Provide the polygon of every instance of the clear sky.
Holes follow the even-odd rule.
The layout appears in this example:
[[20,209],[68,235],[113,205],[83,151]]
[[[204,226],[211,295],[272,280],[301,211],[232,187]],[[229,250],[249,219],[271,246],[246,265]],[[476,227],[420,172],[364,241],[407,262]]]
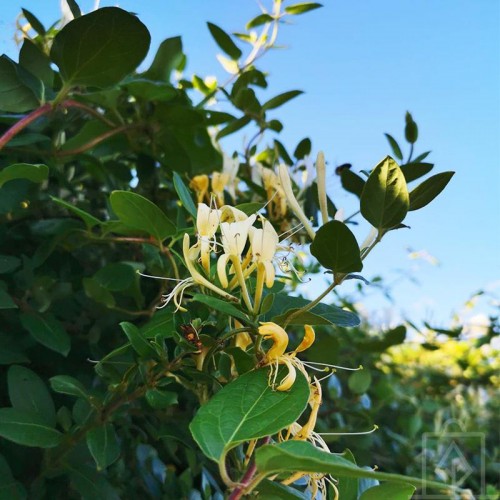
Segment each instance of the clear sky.
[[[425,319],[445,326],[453,311],[457,311],[473,292],[486,287],[500,293],[500,5],[497,0],[385,0],[376,1],[324,0],[325,8],[295,18],[293,26],[283,26],[278,41],[288,49],[274,52],[261,61],[260,67],[270,73],[269,97],[286,90],[299,89],[307,92],[275,113],[286,124],[280,138],[292,149],[301,138],[311,136],[314,151],[324,150],[330,165],[329,192],[339,205],[351,206],[352,200],[340,191],[332,170],[336,164],[351,162],[355,171],[371,168],[390,151],[382,133],[387,132],[402,140],[405,111],[409,109],[419,126],[418,152],[433,150],[429,160],[436,164],[435,171],[455,170],[456,174],[443,194],[427,208],[410,214],[407,221],[412,230],[400,230],[388,235],[366,262],[364,274],[368,279],[379,273],[393,281],[402,273],[411,272],[420,285],[401,279],[393,290],[398,308],[415,320]],[[228,31],[241,31],[246,22],[260,11],[255,0],[122,0],[112,2],[104,1],[100,5],[117,5],[137,13],[152,33],[152,52],[164,38],[181,34],[188,57],[187,75],[223,75],[215,56],[217,51],[204,22],[211,21]],[[57,18],[59,1],[55,0],[10,0],[0,4],[0,50],[17,59],[12,37],[15,18],[23,5],[49,24]],[[437,268],[421,260],[417,266],[408,257],[408,248],[419,251],[424,249],[441,262]],[[389,303],[374,297],[366,306],[379,318],[385,318]],[[80,1],[83,11],[90,11],[93,1]],[[488,300],[483,300],[477,311],[489,312]],[[364,229],[360,227],[359,238],[364,238]]]

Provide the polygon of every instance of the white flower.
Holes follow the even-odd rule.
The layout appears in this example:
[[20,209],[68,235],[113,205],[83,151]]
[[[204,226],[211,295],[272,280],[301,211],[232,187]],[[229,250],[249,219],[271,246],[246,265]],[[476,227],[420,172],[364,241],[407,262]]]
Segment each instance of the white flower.
[[198,207],[196,224],[201,250],[201,259],[202,265],[207,274],[210,274],[210,254],[214,246],[214,242],[212,241],[219,225],[219,221],[221,216],[221,210],[212,209],[204,203],[199,203]]
[[279,240],[279,236],[270,222],[266,220],[264,220],[262,229],[250,228],[249,233],[249,238],[254,262],[258,263],[258,269],[262,269],[265,279],[266,284],[268,288],[272,287],[275,277],[275,270],[272,262],[276,253]]
[[225,153],[223,153],[223,167],[222,172],[227,175],[228,179],[226,188],[234,201],[236,198],[236,187],[238,183],[237,175],[239,168],[239,162],[238,158],[234,158],[229,156]]

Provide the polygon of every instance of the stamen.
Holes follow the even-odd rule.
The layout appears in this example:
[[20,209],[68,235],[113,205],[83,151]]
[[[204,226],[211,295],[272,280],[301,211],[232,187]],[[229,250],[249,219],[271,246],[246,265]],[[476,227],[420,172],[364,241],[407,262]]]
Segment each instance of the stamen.
[[303,363],[310,368],[315,369],[311,366],[308,365],[312,365],[321,366],[332,368],[333,368],[350,371],[358,371],[364,369],[362,365],[359,365],[359,367],[355,368],[346,367],[338,365],[329,364],[316,362],[308,361]]
[[143,273],[138,270],[135,272],[141,276],[149,278],[166,280],[173,281],[179,281],[177,282],[185,281],[180,279],[175,278],[163,277],[150,275]]
[[316,433],[320,436],[342,436],[346,435],[350,436],[359,435],[367,435],[375,432],[379,428],[375,423],[374,426],[372,430],[361,432],[356,432],[336,433]]

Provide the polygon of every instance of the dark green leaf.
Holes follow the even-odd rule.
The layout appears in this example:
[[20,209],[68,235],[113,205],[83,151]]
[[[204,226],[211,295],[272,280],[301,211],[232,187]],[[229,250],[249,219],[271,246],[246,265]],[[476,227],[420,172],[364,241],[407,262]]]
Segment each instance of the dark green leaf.
[[159,336],[166,338],[171,337],[175,331],[173,314],[169,309],[163,309],[156,312],[152,319],[140,328],[142,335],[147,338],[152,338]]
[[88,229],[90,229],[95,226],[101,224],[101,221],[90,214],[72,204],[69,203],[61,199],[51,196],[50,198],[56,203],[65,208],[83,220]]
[[77,491],[83,500],[119,500],[124,497],[118,495],[107,480],[105,476],[96,471],[95,466],[90,466],[83,464],[78,464],[78,466],[71,466],[66,463],[66,468],[69,473],[72,487]]
[[152,408],[159,409],[164,409],[177,403],[178,394],[175,392],[156,389],[151,389],[147,391],[145,396],[148,403]]
[[279,155],[283,160],[286,164],[290,166],[294,164],[294,163],[283,144],[279,141],[275,139],[274,142],[275,147],[277,150]]
[[405,130],[405,137],[408,142],[412,144],[413,144],[417,141],[418,135],[418,129],[417,125],[414,121],[411,114],[407,111],[405,119],[406,123]]
[[85,400],[88,396],[87,391],[82,383],[76,379],[68,375],[58,375],[50,378],[50,384],[53,391],[60,393],[84,398]]
[[248,317],[241,311],[231,304],[218,298],[207,295],[201,294],[196,294],[193,296],[193,300],[202,303],[206,305],[210,308],[224,313],[228,315],[241,320],[248,323]]
[[112,292],[115,292],[127,290],[131,287],[136,280],[138,276],[134,268],[130,265],[122,263],[111,263],[99,270],[93,277],[102,287]]
[[361,271],[363,266],[360,256],[360,250],[354,235],[346,225],[340,221],[332,220],[320,227],[310,248],[311,253],[325,268],[333,270],[335,274],[340,273],[344,274]]
[[75,0],[66,0],[67,3],[74,18],[77,18],[81,16],[82,14],[81,10],[79,6]]
[[26,69],[43,82],[45,86],[50,88],[52,86],[54,78],[54,72],[50,66],[50,60],[46,54],[34,43],[29,39],[25,39],[21,48],[19,56],[19,62],[22,67]]
[[231,122],[224,128],[219,131],[217,135],[218,140],[239,130],[246,126],[251,121],[251,117],[245,115]]
[[300,141],[295,150],[293,154],[297,160],[300,160],[311,153],[312,143],[311,145],[311,141],[309,138],[305,138]]
[[22,12],[24,16],[34,30],[40,35],[45,35],[46,31],[43,25],[36,16],[26,9],[22,8]]
[[267,500],[295,500],[300,499],[304,500],[308,498],[302,493],[296,489],[290,486],[286,486],[278,482],[272,481],[266,479],[260,483],[255,490],[257,497]]
[[196,219],[197,215],[197,209],[193,201],[191,193],[184,183],[182,179],[178,173],[174,171],[173,176],[173,180],[175,189],[185,209]]
[[434,164],[428,163],[418,163],[412,162],[402,166],[401,169],[405,178],[406,182],[408,183],[421,177],[425,175],[433,169]]
[[251,20],[246,24],[246,29],[249,30],[253,28],[273,21],[273,17],[266,13],[264,13],[257,16]]
[[[268,368],[246,373],[227,385],[199,409],[190,426],[191,433],[205,455],[214,461],[218,461],[225,452],[242,442],[275,434],[296,420],[303,412],[307,404],[310,394],[309,384],[301,373],[297,372],[297,378],[290,391],[273,391],[269,385]],[[277,377],[283,376],[283,370]]]
[[135,79],[131,81],[124,83],[123,87],[127,89],[133,96],[148,101],[161,101],[163,102],[173,100],[178,94],[178,92],[171,84],[160,81],[153,81],[145,79]]
[[394,345],[398,345],[404,342],[406,335],[406,328],[403,324],[399,326],[390,330],[384,334],[382,338],[377,338],[368,340],[363,342],[359,344],[359,349],[363,351],[374,352],[381,352],[385,350],[389,347]]
[[181,37],[172,37],[164,40],[161,44],[150,67],[143,75],[146,78],[165,82],[169,82],[172,71],[177,69],[183,58],[182,45]]
[[427,179],[414,189],[409,195],[410,199],[409,211],[421,209],[432,201],[442,192],[453,176],[455,172],[443,172],[435,175]]
[[272,98],[261,106],[263,110],[267,110],[274,109],[284,104],[294,98],[303,93],[303,91],[297,90],[292,90],[294,91],[289,91],[281,94]]
[[0,454],[0,499],[5,500],[9,500],[13,499],[18,500],[25,500],[27,496],[26,492],[23,486],[15,480],[8,464],[4,457]]
[[19,267],[21,263],[20,259],[16,257],[8,255],[0,255],[0,274],[7,273],[11,273],[9,272],[13,271]]
[[300,3],[285,7],[285,12],[292,15],[299,15],[318,8],[323,7],[323,5],[319,3],[309,2],[303,2],[305,3]]
[[211,34],[214,39],[220,48],[233,60],[238,60],[242,56],[242,52],[235,44],[229,35],[219,27],[209,22],[207,24]]
[[365,184],[360,202],[361,213],[366,220],[379,230],[392,228],[403,221],[408,211],[409,205],[409,196],[404,175],[398,165],[389,155],[374,168]]
[[251,215],[256,213],[263,208],[265,204],[264,203],[254,202],[247,202],[249,203],[244,203],[234,206],[239,210],[240,210],[246,214],[247,215]]
[[26,179],[32,182],[40,183],[47,179],[49,170],[47,166],[43,164],[33,164],[20,163],[16,164],[10,165],[0,170],[0,187],[7,182],[16,179]]
[[403,160],[403,155],[401,151],[400,147],[396,140],[390,135],[386,133],[383,135],[385,135],[387,139],[396,158],[400,160]]
[[82,282],[85,293],[87,296],[96,302],[104,305],[109,308],[113,308],[116,304],[115,299],[111,292],[100,284],[96,279],[92,278],[83,278]]
[[[337,475],[336,477],[337,483],[337,487],[339,495],[339,499],[342,498],[342,500],[358,500],[358,479],[356,478],[349,477]],[[356,462],[353,455],[350,450],[346,449],[342,454],[342,457],[356,465]]]
[[31,110],[39,106],[43,90],[43,83],[33,75],[3,54],[0,58],[0,111],[19,113]]
[[359,500],[378,500],[382,498],[393,500],[409,500],[411,499],[416,488],[410,484],[393,483],[388,482],[381,485],[371,487],[363,492],[359,498]]
[[346,168],[341,171],[340,175],[343,188],[352,193],[361,198],[362,193],[365,185],[365,180],[350,170]]
[[15,409],[32,413],[40,417],[49,427],[55,427],[56,421],[56,416],[55,407],[51,395],[42,379],[34,371],[22,366],[14,365],[9,368],[7,379],[8,383],[9,397],[12,405]]
[[0,436],[23,446],[49,448],[57,446],[61,442],[62,434],[47,424],[45,420],[37,414],[13,408],[0,408]]
[[161,209],[153,203],[140,195],[126,191],[113,191],[110,197],[110,201],[112,208],[115,213],[124,224],[132,228],[148,232],[151,236],[155,237],[158,241],[162,241],[167,237],[175,234],[176,228]]
[[134,15],[116,7],[104,7],[74,20],[69,23],[58,33],[54,39],[50,54],[52,60],[59,68],[66,85],[82,85],[100,87],[108,87],[117,83],[133,71],[145,57],[149,49],[150,37],[148,30]]
[[120,448],[116,434],[113,425],[108,423],[101,426],[95,427],[89,430],[86,435],[86,440],[88,448],[95,461],[98,470],[103,470],[113,463],[118,459],[120,452]]
[[18,307],[11,297],[7,292],[0,288],[0,310],[5,309],[17,309]]
[[59,353],[65,356],[69,353],[71,346],[71,342],[70,338],[59,321],[50,315],[39,315],[28,313],[22,313],[20,317],[23,326],[32,336],[35,340],[46,347]]
[[135,351],[142,357],[156,357],[156,352],[151,344],[137,327],[131,323],[127,322],[121,322],[120,325],[127,337]]

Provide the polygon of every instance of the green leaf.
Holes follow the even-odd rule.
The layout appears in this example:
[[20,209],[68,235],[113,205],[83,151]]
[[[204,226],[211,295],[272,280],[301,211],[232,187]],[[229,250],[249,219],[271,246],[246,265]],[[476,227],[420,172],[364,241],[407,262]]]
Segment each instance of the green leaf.
[[71,346],[71,342],[70,338],[59,321],[52,316],[47,314],[43,315],[39,315],[31,313],[22,313],[20,317],[21,323],[26,330],[30,333],[35,340],[46,347],[59,353],[65,356],[69,353]]
[[42,81],[46,87],[50,88],[52,86],[54,78],[54,72],[50,66],[50,60],[46,54],[34,43],[29,39],[25,38],[19,54],[19,61],[20,65]]
[[403,343],[406,337],[406,328],[403,324],[390,330],[384,334],[382,338],[377,338],[366,340],[359,344],[358,348],[363,351],[368,352],[381,352],[385,350],[391,346],[396,345]]
[[309,138],[305,138],[300,141],[295,150],[293,154],[297,160],[300,160],[311,153],[312,143],[311,145],[311,141]]
[[251,117],[245,115],[229,123],[229,124],[218,132],[217,137],[218,140],[239,130],[246,126],[251,121]]
[[[360,322],[359,317],[350,311],[347,311],[335,306],[320,303],[312,309],[293,318],[289,324],[294,325],[302,325],[306,324],[313,325],[329,325],[334,324],[345,327],[358,326]],[[271,320],[277,323],[284,324],[288,317],[298,309],[302,308],[311,302],[301,297],[295,297],[278,293],[275,296],[271,310],[266,316],[266,320]]]
[[218,298],[207,295],[201,294],[196,294],[193,296],[193,300],[202,303],[206,305],[210,308],[224,313],[228,315],[241,320],[248,324],[248,317],[241,311],[231,304]]
[[404,176],[398,164],[389,156],[388,156],[378,164],[371,173],[365,184],[360,202],[361,213],[366,220],[379,230],[389,229],[397,225],[403,221],[408,211],[409,205],[409,196]]
[[152,408],[157,409],[164,409],[177,403],[178,395],[176,392],[156,389],[151,389],[147,391],[145,396],[148,403]]
[[77,216],[84,222],[88,229],[101,224],[101,221],[92,215],[85,211],[59,198],[50,195],[51,200],[63,207]]
[[27,495],[25,490],[23,486],[15,480],[13,476],[10,468],[5,458],[0,454],[0,499],[3,500],[12,500],[10,499],[22,500],[26,499]]
[[290,486],[286,486],[280,483],[266,479],[264,479],[254,490],[257,495],[257,498],[261,498],[267,500],[293,500],[300,499],[305,500],[307,497],[302,493],[296,489]]
[[169,101],[175,98],[178,94],[178,92],[171,84],[160,81],[154,81],[143,79],[135,79],[131,81],[124,83],[123,86],[132,95],[146,101]]
[[360,256],[360,250],[355,237],[345,223],[334,220],[328,222],[320,227],[310,248],[311,254],[316,257],[323,267],[333,270],[335,274],[340,273],[346,274],[352,272],[358,272],[362,270],[363,266]]
[[43,83],[33,75],[3,54],[0,58],[0,111],[19,113],[32,110],[40,105],[41,96],[43,91]]
[[412,162],[402,166],[401,169],[405,177],[406,182],[408,183],[421,177],[425,175],[430,172],[433,168],[435,164],[427,163]]
[[247,215],[251,215],[256,213],[264,207],[265,205],[264,203],[254,202],[246,202],[248,203],[244,203],[234,206],[239,210],[240,210],[246,214]]
[[348,379],[348,386],[351,391],[356,394],[362,394],[367,391],[371,384],[372,377],[370,371],[366,369],[362,369],[351,374]]
[[220,48],[233,60],[238,60],[242,56],[242,52],[236,45],[228,34],[219,27],[207,21],[207,25],[212,36]]
[[406,123],[405,130],[405,137],[407,141],[411,144],[413,144],[417,141],[418,137],[418,129],[417,125],[413,120],[412,115],[408,112],[407,111],[405,118]]
[[383,135],[385,135],[387,139],[396,158],[400,159],[398,160],[403,160],[403,155],[401,151],[400,147],[396,140],[390,135],[386,133]]
[[285,12],[292,15],[299,15],[310,11],[319,8],[323,7],[323,5],[319,3],[309,2],[304,2],[306,3],[301,3],[292,5],[287,7],[285,7]]
[[294,98],[303,93],[303,91],[297,90],[292,90],[294,91],[289,91],[281,94],[272,98],[261,106],[263,110],[267,110],[274,109],[284,104]]
[[[239,377],[227,385],[200,408],[190,425],[192,435],[206,456],[217,462],[225,452],[242,442],[275,434],[295,421],[302,413],[306,407],[310,394],[309,386],[304,376],[298,371],[296,380],[290,391],[285,392],[272,390],[269,384],[269,369],[261,369],[256,371],[249,372]],[[282,376],[283,371],[278,376]]]
[[113,425],[108,423],[91,429],[86,433],[86,442],[89,450],[96,463],[98,471],[106,468],[117,460],[120,454],[120,448],[116,434]]
[[120,500],[120,497],[106,479],[104,475],[96,471],[95,467],[93,467],[83,464],[78,464],[78,466],[71,466],[66,463],[66,468],[69,473],[72,487],[78,492],[83,500]]
[[18,307],[11,297],[7,292],[0,288],[0,310],[5,309],[17,309]]
[[[358,479],[356,478],[341,476],[337,475],[336,478],[337,482],[337,486],[339,497],[343,500],[358,500]],[[343,458],[347,459],[356,466],[356,462],[354,457],[350,450],[346,449],[342,454]]]
[[113,308],[116,304],[115,299],[111,292],[101,285],[96,279],[92,278],[83,278],[82,282],[85,293],[88,297],[96,302],[105,306],[109,308]]
[[53,391],[64,394],[80,397],[86,399],[88,398],[88,394],[83,384],[79,381],[73,377],[68,375],[58,375],[50,378],[50,384]]
[[24,16],[31,26],[38,34],[42,36],[46,34],[46,31],[43,25],[36,16],[26,9],[22,8],[21,10]]
[[249,30],[255,27],[268,23],[272,22],[274,18],[270,15],[266,13],[264,13],[257,16],[251,20],[246,24],[246,29]]
[[138,276],[134,268],[130,265],[122,263],[111,263],[99,270],[93,277],[103,288],[112,292],[117,292],[127,290],[131,287],[136,280]]
[[22,366],[14,365],[9,368],[7,376],[9,396],[12,405],[15,409],[32,413],[43,419],[48,426],[55,427],[56,421],[56,413],[54,403],[50,393],[42,379],[34,371]]
[[326,452],[319,449],[309,442],[292,440],[272,445],[265,445],[257,449],[255,456],[258,473],[274,474],[285,470],[288,474],[293,472],[316,473],[330,474],[335,477],[339,476],[377,479],[375,480],[416,485],[425,485],[445,491],[450,486],[445,484],[414,477],[376,471],[359,467],[349,460],[339,455]]
[[142,357],[157,357],[156,352],[151,344],[137,327],[131,323],[127,322],[121,322],[120,325],[130,342],[135,351]]
[[7,273],[9,273],[13,271],[19,267],[21,263],[20,259],[14,256],[6,255],[0,255],[0,274]]
[[171,72],[177,68],[183,59],[183,52],[181,37],[173,37],[164,40],[161,44],[150,67],[142,76],[151,80],[156,80],[166,82],[170,81]]
[[196,219],[197,215],[197,209],[193,201],[191,193],[184,183],[182,179],[178,173],[174,171],[173,175],[173,179],[174,187],[185,209]]
[[283,160],[286,164],[290,166],[294,164],[293,160],[292,160],[283,144],[279,141],[275,139],[274,142],[275,147],[277,150],[279,155]]
[[49,170],[47,166],[43,164],[34,164],[18,163],[6,167],[0,170],[0,187],[7,182],[16,179],[26,179],[32,182],[39,183],[45,181],[48,177]]
[[52,61],[59,67],[61,75],[66,85],[71,86],[79,85],[92,86],[103,88],[116,84],[135,69],[147,54],[150,43],[150,36],[148,30],[137,17],[121,9],[114,7],[104,7],[74,20],[64,26],[54,39],[50,54]]
[[0,436],[8,440],[24,446],[33,447],[49,448],[57,446],[60,442],[62,437],[61,433],[47,424],[45,420],[37,414],[26,411],[13,408],[0,408]]
[[172,312],[167,309],[163,309],[156,312],[152,318],[144,325],[140,329],[144,337],[149,338],[153,338],[160,335],[161,337],[166,338],[173,336],[173,332],[175,331],[174,320]]
[[354,194],[360,198],[362,194],[365,184],[365,180],[347,168],[345,168],[340,171],[341,183],[344,189]]
[[162,241],[169,236],[175,235],[176,227],[159,207],[147,199],[138,194],[126,191],[113,191],[110,196],[110,201],[112,208],[115,213],[124,224],[134,229],[145,231],[158,240]]
[[432,201],[442,192],[453,176],[455,172],[443,172],[435,175],[427,179],[409,193],[410,203],[409,210],[412,211],[421,209]]
[[411,499],[416,488],[410,484],[404,484],[387,482],[381,485],[372,487],[364,491],[359,498],[359,500],[378,500],[382,498],[386,498],[392,500],[409,500]]
[[67,3],[74,18],[76,18],[81,17],[82,13],[80,8],[76,1],[74,0],[66,0]]

